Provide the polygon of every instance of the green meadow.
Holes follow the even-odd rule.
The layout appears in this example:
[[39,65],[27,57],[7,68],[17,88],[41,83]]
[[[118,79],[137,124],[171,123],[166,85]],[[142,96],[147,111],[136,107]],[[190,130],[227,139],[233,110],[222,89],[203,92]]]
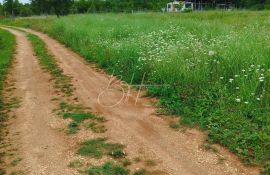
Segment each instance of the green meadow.
[[266,11],[259,12],[251,11],[211,11],[207,12],[200,12],[177,14],[147,13],[125,14],[106,14],[72,15],[58,19],[53,17],[43,18],[34,18],[10,20],[2,20],[1,24],[14,25],[31,28],[45,32],[80,54],[88,61],[94,63],[108,72],[119,76],[128,83],[140,84],[143,78],[145,84],[151,85],[147,88],[149,96],[154,96],[159,98],[160,111],[166,114],[175,114],[181,116],[178,124],[173,124],[173,127],[179,127],[183,125],[199,127],[209,131],[208,142],[222,144],[236,154],[247,164],[265,166],[265,174],[270,173],[270,34],[270,13]]

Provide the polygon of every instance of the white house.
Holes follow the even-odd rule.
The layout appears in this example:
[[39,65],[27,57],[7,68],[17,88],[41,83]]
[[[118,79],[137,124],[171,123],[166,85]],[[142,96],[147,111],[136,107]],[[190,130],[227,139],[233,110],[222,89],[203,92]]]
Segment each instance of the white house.
[[174,1],[167,4],[167,6],[166,11],[169,12],[178,12],[188,10],[193,10],[193,2],[189,2],[183,1],[174,0]]

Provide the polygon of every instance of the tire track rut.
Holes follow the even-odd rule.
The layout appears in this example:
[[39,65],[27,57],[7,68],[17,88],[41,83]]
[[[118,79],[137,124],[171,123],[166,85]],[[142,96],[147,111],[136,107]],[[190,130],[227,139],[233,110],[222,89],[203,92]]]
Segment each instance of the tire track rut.
[[22,157],[22,162],[19,163],[18,168],[27,174],[40,175],[72,175],[77,173],[67,167],[69,160],[72,156],[73,152],[69,146],[68,141],[65,135],[58,130],[62,127],[62,123],[61,119],[57,119],[52,113],[52,110],[56,107],[52,104],[51,99],[54,95],[54,91],[52,86],[50,83],[50,76],[45,73],[40,67],[37,59],[34,55],[31,44],[27,39],[26,34],[22,32],[12,29],[4,28],[16,36],[17,44],[15,59],[14,69],[11,76],[14,78],[16,90],[14,91],[14,95],[21,98],[21,106],[14,111],[16,118],[9,127],[12,143],[18,147],[18,156]]

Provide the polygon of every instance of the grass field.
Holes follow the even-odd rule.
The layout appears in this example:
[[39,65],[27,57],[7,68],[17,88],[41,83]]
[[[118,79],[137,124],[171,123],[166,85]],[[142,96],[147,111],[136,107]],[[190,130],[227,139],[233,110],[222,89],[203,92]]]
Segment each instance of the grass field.
[[237,12],[213,12],[178,14],[115,14],[79,15],[64,17],[57,19],[52,17],[44,19],[31,19],[7,20],[2,22],[6,24],[33,28],[47,33],[82,55],[90,62],[95,63],[109,72],[121,76],[123,80],[136,84],[140,83],[145,73],[145,83],[152,85],[165,85],[163,86],[152,86],[148,87],[149,94],[160,98],[160,104],[163,111],[169,114],[177,114],[181,116],[181,123],[191,126],[198,126],[209,131],[209,141],[222,144],[238,155],[247,164],[266,166],[266,174],[270,172],[270,81],[270,34],[270,23],[269,12],[251,12],[247,11]]
[[[1,29],[0,30],[0,142],[1,144],[3,137],[2,132],[5,125],[4,122],[6,121],[7,117],[6,113],[4,112],[5,108],[5,104],[3,100],[3,93],[2,95],[3,87],[5,85],[3,85],[6,78],[7,71],[11,63],[11,61],[14,49],[15,41],[15,40],[14,36],[7,32]],[[4,174],[4,170],[2,166],[1,165],[3,164],[2,160],[4,153],[0,152],[0,174]]]

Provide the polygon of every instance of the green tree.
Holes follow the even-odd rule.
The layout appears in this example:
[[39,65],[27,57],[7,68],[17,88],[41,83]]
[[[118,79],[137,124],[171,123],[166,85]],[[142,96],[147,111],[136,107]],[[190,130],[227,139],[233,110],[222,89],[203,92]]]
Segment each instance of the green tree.
[[33,14],[31,7],[31,4],[23,4],[25,5],[21,5],[20,10],[20,16],[24,16],[23,17],[34,15]]
[[57,16],[58,17],[62,16],[60,15],[65,15],[69,14],[73,1],[71,0],[50,0],[50,4],[52,8],[53,8],[55,13]]
[[50,14],[51,9],[50,0],[31,0],[31,4],[32,10],[35,14],[39,15],[44,14]]
[[8,13],[8,14],[13,16],[14,15],[13,12],[13,0],[4,0],[4,11]]
[[13,6],[12,4],[13,10],[13,16],[18,16],[20,14],[20,10],[23,5],[18,2],[20,1],[16,0],[13,0]]
[[2,4],[0,2],[0,16],[4,16],[4,8]]
[[55,14],[59,17],[62,15],[66,15],[70,12],[71,6],[73,2],[73,0],[31,0],[31,2],[32,8],[36,15],[37,14],[50,14],[54,13]]
[[94,1],[90,1],[90,6],[88,10],[88,13],[95,13],[96,11],[96,3]]

